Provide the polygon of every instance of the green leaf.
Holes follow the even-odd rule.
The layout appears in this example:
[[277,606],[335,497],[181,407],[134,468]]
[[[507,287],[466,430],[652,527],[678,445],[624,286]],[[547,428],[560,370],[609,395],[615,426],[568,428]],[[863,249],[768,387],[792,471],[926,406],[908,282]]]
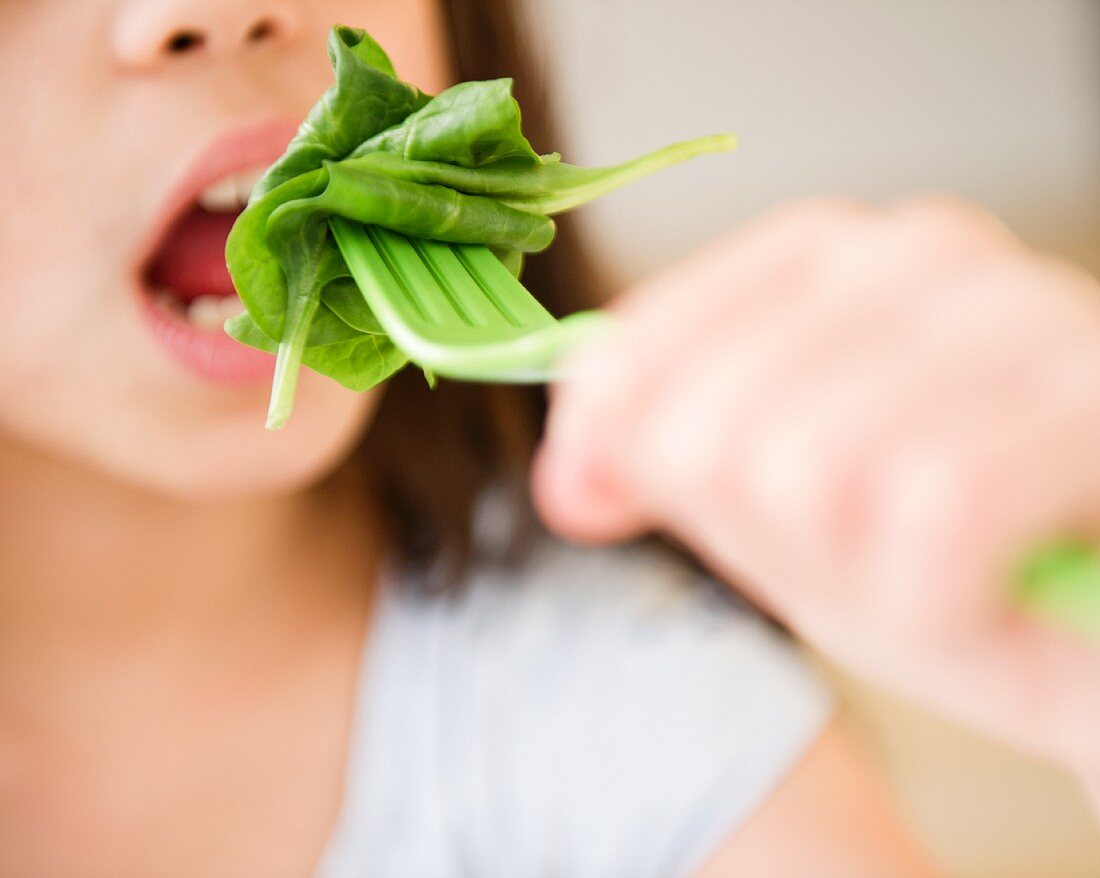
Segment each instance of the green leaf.
[[262,331],[246,311],[227,320],[224,325],[226,333],[242,344],[274,354],[278,344]]
[[344,161],[325,165],[329,175],[328,185],[318,195],[283,206],[280,210],[307,210],[342,216],[367,224],[379,225],[409,236],[459,243],[472,243],[536,253],[550,245],[554,234],[554,223],[548,217],[507,205],[497,199],[464,193],[448,187],[410,182],[380,173],[354,159]]
[[303,359],[314,318],[320,308],[322,288],[346,273],[344,262],[332,243],[325,218],[306,214],[296,214],[291,222],[277,222],[279,212],[285,209],[285,204],[274,212],[268,222],[265,237],[270,249],[281,254],[287,289],[286,312],[279,344],[267,425],[273,428],[281,427],[289,416],[293,406],[298,372]]
[[570,210],[624,185],[670,166],[704,154],[726,151],[736,147],[736,139],[730,134],[717,134],[670,145],[617,165],[597,168],[586,168],[562,162],[555,157],[533,164],[505,161],[486,167],[463,167],[438,161],[414,160],[383,152],[351,157],[340,165],[372,170],[395,179],[450,188],[468,194],[490,196],[509,206],[532,213],[550,215]]
[[[368,305],[357,285],[350,277],[341,277],[328,284],[322,291],[322,303],[325,308],[329,309],[341,324],[362,333],[375,334],[384,334],[384,331]],[[315,331],[311,331],[309,340],[313,343]]]
[[349,319],[349,313],[342,309],[341,292],[350,288],[358,299],[363,299],[352,279],[342,277],[331,282],[321,290],[321,304],[314,316],[307,342],[307,348],[325,345],[353,338],[364,332],[369,333],[381,333],[382,331],[376,319],[363,301],[364,314],[353,314],[355,319]]
[[365,391],[387,379],[407,364],[408,359],[385,335],[363,334],[357,338],[344,342],[312,348],[306,351],[303,361],[305,365],[318,372],[334,379],[352,390]]
[[445,90],[399,124],[377,135],[356,148],[350,158],[377,152],[388,152],[409,160],[442,162],[463,167],[474,168],[506,160],[535,165],[541,160],[522,133],[520,108],[513,96],[511,78],[461,83]]
[[282,257],[270,249],[266,237],[267,224],[271,214],[288,200],[299,199],[321,191],[327,182],[327,173],[321,169],[287,181],[258,199],[254,199],[237,219],[227,239],[226,260],[235,288],[253,321],[269,338],[278,339],[282,336],[287,306],[287,286]]
[[[365,391],[387,379],[407,364],[408,360],[384,335],[358,333],[353,337],[332,343],[308,348],[303,357],[304,365],[339,382],[345,386],[357,391]],[[274,354],[278,344],[263,333],[245,312],[229,320],[225,324],[226,333],[242,344]]]
[[630,181],[696,155],[732,148],[735,140],[726,134],[676,144],[613,167],[589,169],[562,163],[557,153],[539,156],[523,134],[521,113],[509,79],[461,83],[432,98],[399,78],[384,50],[362,30],[335,26],[327,42],[336,82],[315,104],[282,157],[268,169],[227,239],[226,261],[247,313],[226,323],[226,331],[243,343],[278,354],[268,426],[279,427],[291,413],[298,369],[302,363],[356,390],[371,387],[404,365],[406,358],[388,338],[351,276],[329,229],[329,217],[340,217],[417,238],[488,246],[517,278],[525,255],[550,245],[556,230],[551,215],[577,206]]
[[319,168],[325,161],[342,158],[370,137],[400,122],[430,99],[418,89],[398,80],[388,56],[374,40],[362,30],[338,26],[329,33],[328,50],[337,81],[313,107],[283,156],[269,168],[254,190],[253,198],[258,198],[298,175]]

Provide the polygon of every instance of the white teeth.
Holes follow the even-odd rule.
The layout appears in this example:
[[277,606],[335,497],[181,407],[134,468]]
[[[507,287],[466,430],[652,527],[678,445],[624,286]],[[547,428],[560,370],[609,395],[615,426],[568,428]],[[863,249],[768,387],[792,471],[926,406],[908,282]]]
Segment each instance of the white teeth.
[[260,167],[225,176],[204,189],[198,196],[198,203],[205,210],[211,213],[223,213],[236,212],[246,205],[255,186],[265,169]]
[[265,168],[259,168],[237,175],[233,178],[238,202],[243,206],[247,204],[256,185],[265,172]]
[[189,303],[186,316],[188,323],[199,329],[217,329],[224,321],[221,315],[221,297],[213,296],[199,296]]
[[226,320],[240,313],[244,310],[239,298],[234,296],[200,296],[192,300],[187,309],[186,317],[189,324],[198,329],[206,330],[221,329]]
[[198,203],[205,210],[212,213],[228,213],[239,208],[234,180],[230,177],[226,177],[209,186],[198,195]]
[[223,296],[220,304],[223,322],[236,316],[244,312],[245,310],[243,303],[237,295]]

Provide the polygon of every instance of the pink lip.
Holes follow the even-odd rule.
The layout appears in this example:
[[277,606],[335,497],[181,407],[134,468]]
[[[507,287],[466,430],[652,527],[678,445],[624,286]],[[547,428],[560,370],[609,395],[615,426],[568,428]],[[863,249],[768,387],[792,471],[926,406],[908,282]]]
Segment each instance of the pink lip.
[[243,346],[220,330],[203,330],[190,325],[182,316],[158,307],[151,297],[142,277],[142,272],[173,225],[195,202],[201,191],[224,176],[271,163],[281,155],[297,127],[293,121],[277,119],[254,126],[235,130],[216,138],[203,149],[181,178],[171,189],[139,250],[133,271],[133,284],[145,321],[153,337],[173,360],[201,379],[214,383],[232,385],[253,384],[271,379],[275,359],[269,354]]
[[141,294],[142,316],[153,337],[174,360],[196,376],[208,382],[223,385],[251,385],[270,382],[273,376],[275,359],[271,354],[239,344],[221,329],[200,329],[189,324],[182,315],[169,312],[157,305],[149,295]]

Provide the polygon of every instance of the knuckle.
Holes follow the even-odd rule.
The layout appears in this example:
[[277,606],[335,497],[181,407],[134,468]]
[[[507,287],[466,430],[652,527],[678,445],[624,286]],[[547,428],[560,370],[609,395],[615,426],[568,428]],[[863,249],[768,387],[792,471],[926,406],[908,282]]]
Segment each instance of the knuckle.
[[876,208],[869,204],[858,200],[834,196],[818,196],[794,201],[773,209],[765,218],[764,222],[811,232],[818,230],[836,230],[861,225],[876,214]]
[[789,521],[801,530],[815,533],[822,529],[837,507],[838,481],[840,477],[840,456],[820,431],[805,429],[787,429],[770,436],[758,454],[753,476],[760,498],[766,503],[771,514]]
[[897,203],[892,212],[895,221],[909,228],[912,234],[947,249],[954,249],[962,245],[970,247],[985,247],[1002,246],[1015,240],[1015,236],[1004,222],[989,210],[975,203],[954,195],[942,193],[927,193],[909,197]]
[[851,581],[854,591],[856,566],[866,541],[865,505],[861,492],[863,457],[857,449],[859,444],[827,422],[794,416],[759,439],[756,449],[748,456],[741,485],[743,496],[748,497],[754,517],[774,533],[784,534],[792,558],[797,556],[803,564],[834,581]]
[[621,437],[617,453],[619,464],[646,497],[646,501],[669,512],[683,504],[697,504],[712,493],[720,480],[718,473],[723,464],[723,455],[718,453],[721,431],[716,423],[703,423],[705,414],[678,411],[675,402],[650,401]]
[[965,619],[978,559],[988,536],[987,521],[991,494],[988,474],[964,455],[950,448],[903,452],[892,464],[883,485],[877,512],[881,522],[873,557],[877,559],[875,578],[868,586],[883,615],[899,627],[899,632],[926,639],[947,634]]
[[930,549],[943,548],[942,544],[973,522],[987,502],[989,487],[985,476],[977,465],[962,455],[947,448],[936,452],[915,454],[905,465],[901,489],[902,516],[917,537],[921,537]]
[[874,213],[874,208],[867,203],[857,199],[840,196],[824,195],[806,198],[792,203],[785,208],[812,218],[823,220],[862,220]]
[[700,427],[696,429],[682,423],[678,424],[671,419],[663,419],[652,432],[650,440],[651,452],[648,456],[646,478],[660,480],[684,489],[685,495],[697,496],[713,491],[722,480],[721,475],[725,468],[724,456],[718,453],[718,431],[713,427]]

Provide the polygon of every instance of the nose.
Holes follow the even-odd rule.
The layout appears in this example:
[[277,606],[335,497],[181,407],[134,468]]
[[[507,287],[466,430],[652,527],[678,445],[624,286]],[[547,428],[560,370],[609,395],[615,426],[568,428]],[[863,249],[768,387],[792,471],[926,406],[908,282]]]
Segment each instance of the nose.
[[205,55],[229,57],[270,44],[290,40],[300,27],[298,3],[287,0],[130,0],[118,10],[112,29],[112,46],[116,59],[125,69],[144,72],[152,72],[173,64],[189,56]]

